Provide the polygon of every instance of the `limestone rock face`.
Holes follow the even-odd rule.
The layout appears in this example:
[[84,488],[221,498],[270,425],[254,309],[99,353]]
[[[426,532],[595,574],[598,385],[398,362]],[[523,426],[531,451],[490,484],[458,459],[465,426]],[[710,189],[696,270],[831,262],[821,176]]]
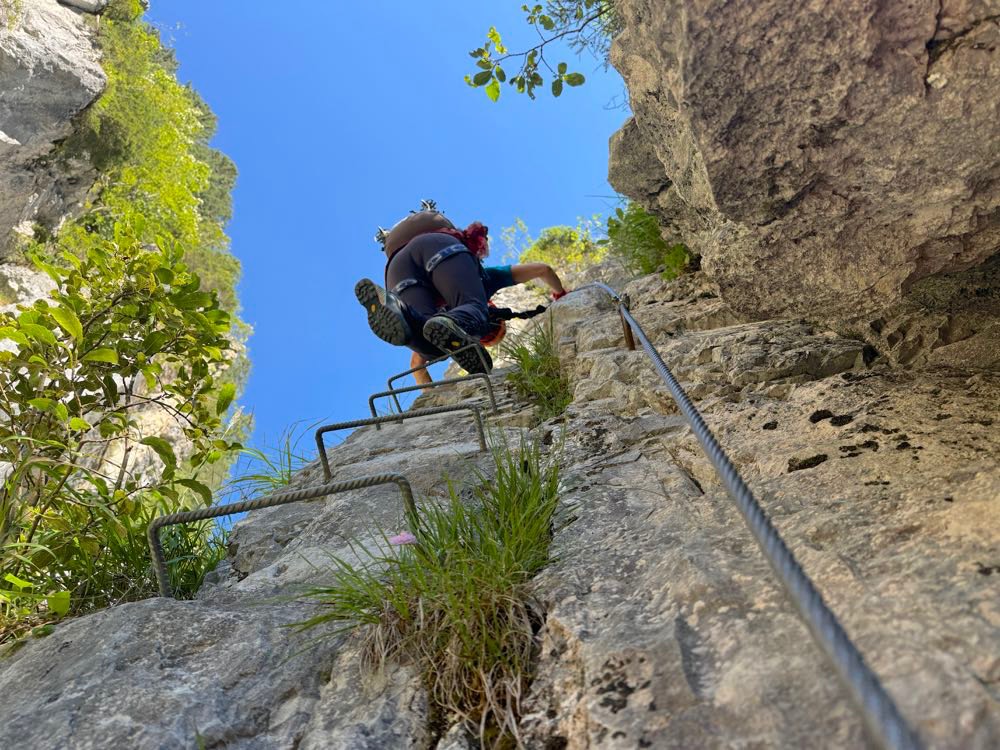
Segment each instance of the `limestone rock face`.
[[[928,747],[984,750],[1000,745],[1000,432],[1000,375],[972,358],[948,364],[929,356],[907,370],[892,367],[863,341],[795,321],[740,322],[709,278],[699,273],[668,283],[649,275],[626,286],[634,314],[691,396],[806,570]],[[523,424],[542,445],[560,446],[564,502],[576,519],[553,536],[554,562],[536,578],[533,592],[544,612],[533,684],[522,702],[521,742],[531,748],[867,747],[861,720],[783,593],[737,511],[643,352],[624,349],[620,317],[601,292],[589,288],[562,298],[538,324],[551,324],[575,398],[564,414],[542,424],[506,387],[503,368],[494,375],[500,413],[489,418],[497,430]],[[148,600],[73,620],[0,660],[0,747],[65,748],[150,747],[307,748],[470,748],[468,728],[435,721],[419,676],[406,665],[392,665],[381,675],[365,672],[357,637],[317,638],[283,627],[317,613],[302,590],[329,580],[329,555],[352,560],[377,530],[401,531],[400,498],[393,487],[379,487],[251,513],[234,528],[229,558],[193,602]],[[422,498],[443,495],[445,474],[462,487],[484,465],[467,415],[442,415],[328,438],[334,480],[388,472],[404,473]],[[419,396],[416,406],[464,402],[485,404],[481,385],[470,381]],[[314,463],[294,477],[295,488],[323,481]]]
[[698,250],[728,305],[743,318],[797,316],[830,320],[874,313],[900,300],[918,280],[938,273],[961,271],[983,262],[1000,247],[1000,1],[924,0],[902,4],[867,0],[811,6],[774,0],[750,3],[625,0],[615,4],[625,28],[613,45],[612,60],[627,82],[634,116],[611,141],[610,180],[615,187],[657,214],[669,230]]
[[72,133],[72,120],[100,94],[107,82],[92,40],[92,29],[81,15],[53,0],[23,0],[21,17],[11,28],[0,28],[0,253],[9,246],[11,229],[25,222],[39,220],[54,225],[83,198],[96,176],[88,164],[76,161],[54,161],[46,159],[57,142]]

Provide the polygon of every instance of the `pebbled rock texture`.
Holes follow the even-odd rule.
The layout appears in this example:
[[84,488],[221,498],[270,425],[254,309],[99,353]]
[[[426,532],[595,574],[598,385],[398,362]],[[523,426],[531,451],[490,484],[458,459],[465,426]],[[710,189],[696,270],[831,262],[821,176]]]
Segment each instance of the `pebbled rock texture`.
[[[893,369],[864,342],[799,322],[742,323],[703,274],[667,283],[652,275],[628,284],[633,312],[675,372],[803,565],[895,699],[930,747],[988,749],[1000,743],[1000,394],[1000,374],[985,367],[927,362],[909,370]],[[531,748],[871,747],[857,714],[781,590],[739,515],[642,352],[624,350],[620,318],[601,293],[586,289],[554,304],[550,317],[575,398],[564,414],[541,424],[507,389],[502,368],[494,374],[500,410],[493,424],[528,427],[535,440],[562,447],[563,503],[572,504],[575,521],[554,534],[555,561],[536,578],[534,591],[545,611],[533,684],[522,705],[521,742]],[[64,748],[153,747],[300,748],[473,748],[467,727],[434,721],[419,677],[403,664],[378,675],[364,672],[357,640],[345,636],[322,639],[284,627],[317,611],[298,597],[303,588],[326,581],[330,553],[352,558],[352,544],[366,544],[376,528],[401,530],[400,499],[394,488],[382,487],[252,513],[235,527],[228,560],[192,603],[149,599],[71,621],[0,660],[0,747]],[[445,492],[444,473],[462,484],[482,464],[469,417],[438,416],[329,439],[334,479],[400,471],[424,497]],[[481,384],[469,382],[420,395],[414,406],[484,401]],[[295,477],[294,487],[321,482],[315,462]]]
[[0,26],[0,257],[8,251],[13,239],[10,230],[38,220],[52,228],[83,199],[97,175],[90,165],[77,160],[54,160],[49,157],[55,145],[72,132],[74,118],[103,92],[106,81],[93,40],[93,31],[85,17],[53,0],[22,0],[20,18],[9,28]]
[[624,0],[616,4],[624,29],[613,45],[612,61],[626,80],[634,115],[612,139],[609,179],[616,188],[660,216],[666,231],[697,249],[728,305],[743,318],[757,319],[786,316],[831,320],[874,314],[899,301],[922,278],[977,266],[1000,249],[1000,4],[997,0],[918,0],[906,4],[865,1],[799,5],[778,0],[751,3]]

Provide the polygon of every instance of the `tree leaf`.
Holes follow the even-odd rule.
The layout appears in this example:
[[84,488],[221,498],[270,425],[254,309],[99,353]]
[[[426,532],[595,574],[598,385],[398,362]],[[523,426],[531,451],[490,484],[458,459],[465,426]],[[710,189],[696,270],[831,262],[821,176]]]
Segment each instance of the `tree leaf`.
[[89,430],[91,426],[87,421],[79,417],[73,417],[69,422],[70,429],[76,430],[85,431]]
[[9,339],[25,346],[29,344],[28,338],[20,331],[11,326],[0,327],[0,339]]
[[79,342],[83,337],[83,332],[81,322],[74,312],[68,308],[64,307],[55,307],[50,309],[50,313],[55,320],[64,331]]
[[11,573],[4,574],[4,580],[12,584],[20,590],[33,588],[33,585],[29,582],[17,577]]
[[179,308],[183,310],[190,310],[202,307],[209,307],[212,303],[212,296],[210,293],[201,291],[193,291],[191,292],[179,295],[173,298],[174,304]]
[[64,616],[69,612],[70,604],[70,592],[65,590],[51,594],[46,597],[47,604],[50,611],[60,616]]
[[177,462],[173,447],[168,441],[163,438],[155,436],[150,436],[140,440],[141,444],[151,447],[157,454],[170,472],[176,467]]
[[506,81],[506,74],[504,70],[498,65],[497,65],[495,69],[494,74],[498,81],[502,82],[501,83]]
[[28,323],[22,322],[20,328],[26,335],[35,340],[51,346],[56,344],[56,339],[53,333],[47,328],[41,325],[34,323]]
[[179,479],[175,482],[197,493],[207,505],[211,504],[213,497],[211,489],[204,484],[193,479]]
[[567,70],[567,63],[563,62],[560,62],[557,67],[558,74],[561,75],[565,74]]
[[571,73],[567,75],[566,74],[565,79],[566,83],[571,86],[577,86],[581,85],[585,82],[585,78],[582,74],[578,73]]
[[557,78],[552,81],[551,87],[552,93],[554,97],[558,97],[562,92],[563,87],[563,83],[561,79]]
[[491,69],[482,71],[473,76],[472,81],[475,86],[481,86],[487,84],[493,76]]
[[500,95],[500,85],[498,81],[494,79],[486,88],[486,93],[493,103],[497,101]]
[[100,347],[86,354],[82,359],[83,361],[102,362],[117,365],[119,361],[118,353],[114,350],[106,347]]
[[27,403],[34,408],[40,411],[48,412],[53,408],[56,402],[53,399],[41,397],[38,397],[29,399]]
[[216,405],[216,413],[219,415],[223,414],[229,407],[235,397],[236,391],[236,386],[232,383],[225,383],[220,390]]
[[170,334],[162,330],[152,331],[143,341],[142,346],[143,352],[148,356],[152,356],[160,351],[163,345],[171,338]]

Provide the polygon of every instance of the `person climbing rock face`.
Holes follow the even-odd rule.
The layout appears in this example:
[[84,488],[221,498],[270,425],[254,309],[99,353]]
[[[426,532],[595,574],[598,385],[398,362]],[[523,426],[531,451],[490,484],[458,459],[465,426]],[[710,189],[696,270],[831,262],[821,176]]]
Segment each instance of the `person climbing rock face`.
[[[565,293],[559,280],[551,268],[542,264],[484,269],[481,261],[488,253],[487,228],[477,221],[461,231],[437,209],[433,201],[423,201],[420,211],[412,213],[387,231],[380,229],[375,239],[381,242],[387,259],[384,289],[367,278],[356,283],[355,294],[366,310],[369,326],[378,337],[389,343],[409,347],[413,352],[412,367],[448,353],[468,373],[490,372],[492,359],[479,340],[497,336],[497,325],[490,320],[488,300],[498,289],[534,278],[544,278],[558,296]],[[422,370],[418,383],[431,382]]]
[[[483,284],[488,298],[491,298],[501,289],[539,279],[545,282],[550,288],[553,301],[559,299],[567,293],[559,277],[552,267],[543,263],[529,263],[501,266],[487,266],[482,269]],[[494,320],[492,313],[496,310],[490,301],[489,309],[491,320],[491,331],[479,340],[481,344],[488,347],[499,345],[504,336],[506,329],[504,320]],[[413,372],[415,382],[419,385],[426,385],[432,382],[431,376],[425,368]],[[417,368],[428,363],[429,359],[415,350],[410,359],[410,368]],[[544,306],[537,309],[539,312],[544,310]]]

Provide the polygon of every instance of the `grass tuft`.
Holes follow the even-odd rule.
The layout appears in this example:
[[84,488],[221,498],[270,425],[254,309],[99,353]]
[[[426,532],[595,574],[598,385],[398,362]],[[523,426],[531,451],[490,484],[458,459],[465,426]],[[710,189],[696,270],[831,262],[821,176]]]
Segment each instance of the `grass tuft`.
[[369,547],[355,546],[358,564],[335,558],[332,583],[309,593],[324,604],[323,611],[300,627],[334,624],[334,633],[357,630],[363,635],[366,666],[380,671],[388,661],[414,663],[424,678],[434,710],[450,724],[462,721],[478,727],[483,746],[501,747],[519,744],[517,730],[522,698],[531,682],[536,634],[542,623],[541,610],[531,595],[530,580],[550,561],[549,546],[556,517],[559,471],[553,460],[544,460],[538,447],[523,440],[515,449],[504,440],[493,439],[491,473],[479,473],[471,502],[464,502],[450,482],[448,499],[423,503],[414,522],[415,544],[393,548],[384,534]]
[[572,400],[572,394],[569,382],[562,373],[555,345],[551,318],[545,323],[541,323],[514,337],[508,337],[502,344],[502,353],[516,364],[517,369],[508,375],[507,380],[519,396],[528,400],[538,408],[538,417],[540,422],[561,414]]

